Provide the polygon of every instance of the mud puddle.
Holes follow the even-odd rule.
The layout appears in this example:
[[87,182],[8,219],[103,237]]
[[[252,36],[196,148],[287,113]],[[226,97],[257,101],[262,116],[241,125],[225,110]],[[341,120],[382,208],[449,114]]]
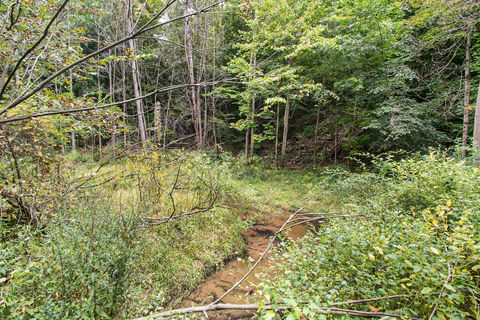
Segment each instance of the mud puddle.
[[[285,211],[285,213],[274,217],[270,216],[263,218],[250,228],[242,232],[247,245],[247,258],[243,259],[237,259],[227,262],[224,267],[211,275],[195,290],[191,293],[187,299],[182,302],[181,307],[189,307],[193,305],[206,305],[212,302],[224,293],[246,274],[252,265],[260,256],[267,247],[271,238],[289,217],[291,213]],[[269,252],[260,263],[252,274],[239,286],[222,300],[222,303],[242,304],[258,302],[253,299],[252,294],[255,287],[260,281],[255,276],[255,275],[267,270],[271,263],[270,258],[273,254]],[[217,311],[208,313],[209,319],[223,320],[234,319],[251,319],[251,313],[247,313],[240,311]],[[288,233],[288,239],[297,239],[305,235],[309,228],[305,223],[294,227],[282,234]]]

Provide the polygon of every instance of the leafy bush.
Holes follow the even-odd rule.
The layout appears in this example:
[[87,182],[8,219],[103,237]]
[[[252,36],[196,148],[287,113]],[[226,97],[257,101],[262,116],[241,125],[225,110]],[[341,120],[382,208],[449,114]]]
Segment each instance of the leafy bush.
[[[473,319],[479,317],[480,291],[480,170],[449,158],[443,153],[433,153],[426,157],[415,156],[396,162],[388,159],[376,162],[378,174],[342,174],[343,178],[332,185],[332,190],[346,196],[343,210],[347,213],[363,213],[364,217],[346,218],[334,218],[299,241],[284,243],[280,248],[280,262],[275,267],[279,276],[267,278],[258,291],[262,298],[274,303],[291,305],[293,309],[284,315],[292,319],[304,317],[324,319],[332,316],[320,313],[320,308],[342,301],[400,295],[397,299],[386,299],[373,302],[355,308],[366,311],[386,311],[410,317],[441,319]],[[262,314],[266,318],[279,318],[278,314],[269,311]],[[315,302],[303,305],[304,300]],[[330,176],[322,181],[333,181]],[[350,310],[353,305],[346,305]]]
[[81,206],[69,212],[68,219],[65,215],[57,216],[39,235],[30,229],[14,241],[10,241],[7,252],[12,255],[1,262],[9,264],[4,271],[7,286],[2,293],[6,301],[2,311],[4,318],[30,317],[41,318],[79,318],[83,315],[93,318],[101,318],[115,315],[119,309],[119,305],[125,302],[125,288],[129,286],[130,272],[137,243],[134,231],[138,223],[134,216],[129,214],[120,215],[95,202],[94,204]]

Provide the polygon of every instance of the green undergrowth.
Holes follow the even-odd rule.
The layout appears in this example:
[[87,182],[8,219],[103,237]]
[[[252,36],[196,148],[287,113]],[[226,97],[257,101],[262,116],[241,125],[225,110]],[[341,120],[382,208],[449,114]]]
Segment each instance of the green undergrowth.
[[336,210],[339,204],[335,196],[325,196],[325,191],[318,184],[319,179],[323,176],[323,171],[301,170],[276,170],[260,162],[255,162],[248,165],[241,163],[237,163],[233,170],[233,176],[228,185],[231,193],[244,200],[243,207],[249,207],[253,211],[262,213],[260,215],[269,214],[276,214],[285,211],[293,212],[298,210],[314,212],[328,212]]
[[[0,319],[109,319],[132,318],[174,307],[209,274],[222,266],[225,261],[244,254],[246,248],[241,232],[256,220],[299,210],[315,213],[342,213],[352,217],[330,219],[299,240],[281,242],[269,275],[257,290],[258,300],[292,307],[290,312],[265,311],[258,316],[268,319],[326,319],[335,317],[320,311],[334,302],[398,295],[403,297],[356,305],[344,305],[343,308],[394,313],[407,317],[442,319],[475,319],[479,317],[479,250],[480,170],[439,153],[423,156],[415,155],[400,161],[374,158],[372,166],[357,174],[335,166],[314,171],[275,170],[260,162],[246,163],[227,154],[213,155],[190,152],[151,153],[94,161],[84,154],[69,155],[55,180],[55,190],[60,190],[39,226],[16,225],[4,220],[0,226]],[[186,213],[188,218],[175,220]]]
[[[16,225],[11,221],[3,220],[0,226],[1,235],[0,284],[1,318],[22,319],[79,319],[126,318],[145,315],[176,305],[207,276],[222,266],[227,260],[243,255],[246,249],[242,233],[244,229],[262,217],[278,215],[304,207],[312,210],[323,209],[336,205],[334,201],[327,202],[314,188],[319,175],[311,172],[274,170],[258,162],[248,164],[227,154],[211,155],[192,152],[151,152],[128,156],[105,155],[99,160],[86,153],[69,154],[52,181],[45,180],[42,186],[55,185],[50,194],[48,214],[44,214],[39,226]],[[174,220],[182,215],[192,214],[185,219]],[[163,223],[167,217],[172,217],[171,221]]]
[[[153,152],[120,159],[104,158],[103,162],[93,162],[82,154],[71,155],[66,159],[61,176],[54,181],[62,191],[57,197],[53,213],[38,226],[16,225],[4,220],[0,226],[0,319],[79,319],[126,318],[148,314],[180,301],[210,273],[221,267],[226,260],[242,254],[245,248],[241,232],[247,225],[226,202],[225,182],[219,176],[229,179],[230,173],[227,164],[196,153],[173,153],[163,154]],[[160,223],[166,218],[190,213],[194,214],[184,219]]]
[[340,213],[351,215],[347,218],[332,218],[298,241],[282,243],[278,251],[274,270],[276,277],[265,277],[257,292],[259,300],[292,307],[290,311],[265,311],[260,315],[264,319],[348,319],[356,317],[327,314],[323,308],[331,306],[335,302],[397,295],[401,297],[354,305],[347,304],[336,307],[371,312],[384,312],[401,315],[405,318],[436,319],[480,319],[480,170],[449,157],[442,153],[433,153],[427,156],[415,155],[400,161],[394,161],[390,158],[374,159],[374,168],[359,174],[337,169],[326,170],[311,190],[328,198],[334,198],[341,207]]

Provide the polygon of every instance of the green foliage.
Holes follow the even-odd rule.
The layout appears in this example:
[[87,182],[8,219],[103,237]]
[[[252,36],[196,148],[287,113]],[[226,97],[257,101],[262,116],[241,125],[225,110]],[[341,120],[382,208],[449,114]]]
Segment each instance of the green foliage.
[[[139,154],[132,158],[120,159],[99,165],[83,157],[73,156],[56,181],[45,181],[45,185],[58,182],[69,187],[58,194],[50,194],[48,199],[55,204],[48,219],[43,220],[41,229],[24,226],[13,226],[1,223],[0,295],[2,302],[0,317],[11,319],[82,319],[127,318],[143,315],[161,309],[167,304],[181,299],[203,279],[230,258],[243,253],[244,243],[240,232],[244,225],[230,208],[216,207],[223,198],[217,176],[228,177],[228,166],[199,154],[182,155],[153,152],[149,155]],[[157,224],[155,219],[174,217],[208,207],[212,200],[212,187],[219,195],[212,208],[178,221]],[[169,195],[177,180],[174,192]]]
[[[249,70],[243,85],[228,85],[229,96],[222,96],[238,108],[238,120],[233,127],[240,130],[255,128],[257,132],[263,132],[262,123],[273,122],[272,118],[252,117],[251,101],[255,97],[260,113],[264,105],[270,106],[269,100],[289,97],[295,101],[295,123],[290,126],[295,132],[296,144],[290,153],[301,153],[306,163],[315,153],[328,160],[360,151],[381,152],[402,148],[410,151],[437,145],[452,145],[461,130],[462,93],[465,35],[479,20],[478,5],[453,1],[328,1],[259,1],[234,3],[230,5],[244,9],[242,29],[238,27],[239,17],[233,20],[238,29],[237,49],[226,69],[227,73],[236,75]],[[256,60],[259,80],[251,75]],[[476,69],[476,53],[473,49],[473,73]],[[269,83],[263,80],[267,78],[282,78]],[[473,48],[479,47],[474,35]],[[314,86],[314,90],[302,90],[310,85]],[[263,84],[260,88],[253,85],[256,81]],[[316,147],[310,142],[316,136]],[[310,130],[313,125],[318,130]],[[264,147],[272,147],[267,142]]]
[[[401,314],[406,317],[428,318],[435,311],[433,319],[462,319],[478,317],[480,246],[478,169],[456,161],[441,153],[433,153],[426,157],[416,156],[396,162],[390,159],[376,160],[378,173],[351,174],[334,171],[335,176],[328,174],[321,187],[331,186],[331,192],[344,203],[342,211],[346,214],[363,214],[363,216],[348,218],[333,218],[301,240],[284,243],[280,248],[275,278],[267,278],[257,292],[265,300],[292,306],[293,312],[284,315],[288,320],[302,317],[324,319],[332,316],[320,312],[320,307],[327,307],[334,302],[397,295],[403,297],[375,301],[362,306],[344,305],[339,307],[368,311],[372,309]],[[264,313],[263,318],[271,317],[273,313]],[[302,301],[314,301],[304,306]]]
[[3,292],[5,303],[1,311],[5,318],[88,318],[108,318],[116,315],[126,302],[129,287],[132,280],[133,260],[139,244],[135,232],[139,221],[131,214],[120,214],[110,211],[97,202],[85,199],[83,205],[70,210],[68,215],[58,215],[41,235],[27,230],[28,237],[21,236],[14,240],[6,242],[9,254],[16,255],[23,250],[28,251],[28,255],[6,257],[7,267],[4,273],[7,280],[7,286]]

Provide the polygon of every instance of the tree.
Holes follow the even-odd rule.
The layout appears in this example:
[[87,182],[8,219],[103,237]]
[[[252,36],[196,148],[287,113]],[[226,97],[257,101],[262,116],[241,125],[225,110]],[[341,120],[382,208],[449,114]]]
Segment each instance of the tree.
[[[145,148],[147,139],[146,132],[146,127],[143,104],[141,98],[142,94],[141,81],[141,76],[138,61],[135,59],[131,59],[130,63],[131,67],[132,76],[134,92],[136,103],[140,141],[143,147]],[[130,0],[125,0],[126,13],[127,35],[133,34],[133,23],[134,25],[133,9]],[[137,47],[136,40],[133,38],[128,41],[130,50],[129,55],[137,55]]]
[[[475,108],[474,125],[473,144],[474,152],[476,153],[474,157],[478,158],[478,154],[480,151],[480,81],[479,83],[479,88],[477,94],[476,104]],[[479,165],[479,162],[477,158],[476,164]]]

